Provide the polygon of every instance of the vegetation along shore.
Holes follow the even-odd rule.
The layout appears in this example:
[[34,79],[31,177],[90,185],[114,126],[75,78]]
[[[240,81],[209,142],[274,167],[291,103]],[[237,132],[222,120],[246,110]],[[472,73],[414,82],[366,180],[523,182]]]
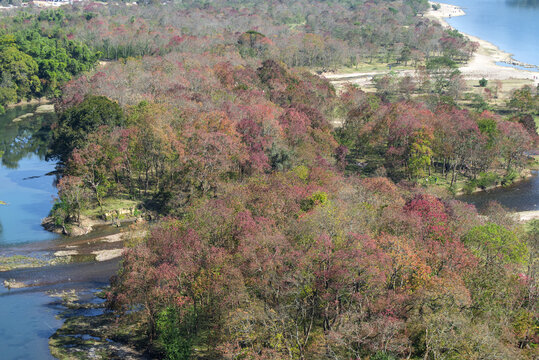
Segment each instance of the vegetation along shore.
[[[462,15],[460,8],[420,0],[346,1],[291,0],[285,1],[209,0],[138,4],[78,2],[55,9],[10,9],[0,13],[0,68],[4,77],[0,87],[0,111],[16,102],[44,96],[50,99],[58,116],[48,129],[47,158],[57,162],[57,196],[45,226],[73,238],[7,250],[2,264],[7,287],[32,286],[32,276],[63,287],[59,295],[66,309],[77,309],[76,317],[67,310],[65,325],[50,338],[51,353],[57,358],[272,359],[427,359],[537,359],[539,342],[537,300],[539,222],[533,212],[517,216],[495,202],[480,212],[473,206],[455,199],[456,194],[510,185],[536,170],[538,86],[529,72],[495,65],[508,57],[489,43],[465,35],[443,23],[443,17]],[[111,275],[110,285],[83,301],[70,291],[70,271],[81,285]]]

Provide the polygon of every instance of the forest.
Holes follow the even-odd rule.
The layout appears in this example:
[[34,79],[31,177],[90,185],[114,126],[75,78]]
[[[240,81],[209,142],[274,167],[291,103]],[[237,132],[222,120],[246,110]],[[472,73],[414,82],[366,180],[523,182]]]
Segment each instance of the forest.
[[[110,199],[132,199],[154,218],[146,238],[130,240],[119,271],[107,292],[107,305],[118,317],[111,327],[131,329],[129,342],[157,359],[425,359],[536,359],[539,330],[537,277],[539,221],[521,225],[500,204],[492,203],[484,213],[453,198],[459,180],[470,190],[514,182],[519,177],[538,141],[534,118],[539,112],[538,89],[527,87],[515,91],[507,105],[512,113],[501,114],[480,108],[463,108],[458,101],[465,89],[457,67],[468,60],[478,45],[422,15],[430,6],[424,1],[293,0],[289,1],[208,0],[165,4],[115,4],[83,3],[55,10],[25,10],[0,19],[2,85],[2,105],[32,96],[52,97],[59,118],[52,126],[48,157],[59,161],[58,199],[50,213],[57,225],[64,228],[78,222],[88,208],[105,210]],[[350,85],[339,91],[318,73],[342,67],[355,68],[361,63],[398,64],[417,68],[417,78],[395,78],[391,74],[376,79],[376,93]]]

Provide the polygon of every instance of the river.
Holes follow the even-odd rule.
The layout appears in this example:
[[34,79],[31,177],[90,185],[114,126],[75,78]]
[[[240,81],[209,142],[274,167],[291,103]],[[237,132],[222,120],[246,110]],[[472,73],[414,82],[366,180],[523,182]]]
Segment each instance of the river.
[[467,15],[457,17],[447,18],[446,21],[453,27],[464,33],[475,36],[488,41],[499,47],[500,49],[513,54],[514,59],[528,64],[539,65],[539,2],[535,0],[444,0],[440,2],[462,7]]
[[[48,215],[57,192],[55,186],[55,162],[45,161],[49,132],[49,126],[56,116],[52,113],[40,114],[14,121],[22,115],[35,112],[36,105],[28,105],[10,109],[0,117],[0,200],[6,204],[0,206],[0,256],[24,255],[46,260],[50,257],[50,249],[69,241],[56,234],[44,230],[40,224],[42,219]],[[58,298],[52,298],[48,292],[75,289],[87,297],[92,297],[93,289],[105,286],[108,282],[110,275],[116,271],[118,266],[117,260],[98,263],[94,262],[69,264],[30,269],[22,269],[0,272],[0,311],[1,315],[0,332],[0,360],[25,359],[39,360],[44,359],[53,359],[48,346],[49,337],[64,323],[58,316],[66,311]],[[2,286],[2,281],[11,279],[39,285],[26,288],[9,290]],[[108,235],[108,228],[101,232]]]
[[[7,204],[0,206],[0,253],[9,251],[9,246],[54,239],[59,236],[48,232],[40,226],[41,219],[47,216],[56,192],[54,185],[55,177],[49,174],[55,169],[55,163],[45,161],[47,134],[46,128],[54,118],[54,114],[42,114],[16,122],[12,121],[17,117],[35,111],[36,106],[23,106],[7,110],[6,114],[0,116],[0,152],[3,156],[0,160],[0,200]],[[0,346],[2,359],[45,359],[52,358],[48,349],[48,338],[63,323],[55,317],[60,311],[51,298],[38,291],[9,291],[1,286],[0,295],[0,309],[2,309],[2,322],[0,328]]]
[[508,209],[514,211],[528,211],[539,210],[539,176],[536,170],[533,176],[527,179],[515,183],[507,187],[501,187],[486,191],[476,193],[469,195],[458,196],[457,199],[463,201],[471,203],[475,205],[479,211],[485,208],[489,202],[496,201]]

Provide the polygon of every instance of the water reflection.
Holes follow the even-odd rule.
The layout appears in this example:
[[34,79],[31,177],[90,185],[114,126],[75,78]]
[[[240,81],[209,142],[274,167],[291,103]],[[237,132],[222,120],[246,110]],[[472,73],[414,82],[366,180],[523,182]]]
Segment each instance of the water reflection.
[[22,106],[10,109],[0,117],[0,200],[5,201],[7,205],[0,205],[0,247],[17,243],[30,242],[53,239],[56,235],[45,231],[40,225],[41,219],[47,216],[52,206],[53,199],[56,194],[55,176],[46,176],[55,170],[55,163],[45,161],[50,130],[50,125],[55,118],[53,113],[24,116],[35,112],[37,107],[33,106]]
[[480,192],[470,195],[457,197],[457,199],[474,204],[479,210],[485,209],[489,202],[496,201],[508,209],[515,211],[524,211],[539,210],[539,177],[536,171],[534,172],[534,176],[528,179],[516,183],[508,187],[493,189],[489,191]]
[[536,8],[539,7],[539,2],[536,0],[506,0],[507,4],[511,6],[518,7]]
[[0,116],[0,150],[2,166],[9,169],[17,169],[19,162],[29,154],[36,154],[40,159],[44,159],[47,151],[47,144],[49,140],[50,132],[50,125],[56,115],[52,113],[42,114],[38,114],[15,121],[14,120],[23,115],[31,113],[35,110],[36,106],[21,106],[6,110],[6,113]]

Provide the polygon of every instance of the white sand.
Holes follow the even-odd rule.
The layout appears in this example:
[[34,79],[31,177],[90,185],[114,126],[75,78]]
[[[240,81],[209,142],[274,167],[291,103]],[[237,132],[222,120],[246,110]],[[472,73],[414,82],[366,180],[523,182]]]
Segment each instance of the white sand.
[[64,250],[60,251],[56,251],[54,254],[54,256],[60,257],[67,256],[77,255],[78,253],[78,251],[76,250]]
[[[469,63],[459,69],[466,80],[478,80],[482,78],[490,80],[529,79],[537,85],[539,82],[539,72],[530,71],[497,65],[496,62],[504,62],[523,66],[528,65],[519,62],[513,59],[511,54],[503,51],[493,44],[489,42],[467,34],[463,34],[472,41],[477,42],[480,46]],[[430,18],[437,20],[445,27],[452,28],[445,20],[445,18],[465,15],[465,13],[460,7],[441,3],[435,3],[441,6],[437,11],[432,9],[425,15]],[[434,4],[434,1],[429,4]]]
[[539,211],[522,211],[524,212],[519,212],[515,213],[519,216],[520,221],[527,221],[537,219],[539,219]]
[[[516,65],[526,66],[524,64],[512,59],[512,55],[501,50],[493,44],[489,42],[467,34],[463,34],[471,40],[479,44],[479,48],[474,54],[472,58],[467,64],[460,67],[460,70],[465,80],[478,80],[483,78],[494,81],[499,80],[522,79],[531,80],[535,85],[539,84],[539,72],[530,71],[497,65],[496,62],[504,62]],[[371,86],[373,76],[389,73],[389,69],[385,70],[366,72],[344,73],[327,73],[321,74],[338,88],[347,83],[353,83],[358,85],[363,88]],[[451,28],[444,18],[466,15],[460,7],[452,5],[440,3],[435,3],[440,5],[440,9],[436,10],[430,9],[424,16],[438,21],[445,27]],[[414,76],[415,70],[396,70],[395,72],[400,76]]]

